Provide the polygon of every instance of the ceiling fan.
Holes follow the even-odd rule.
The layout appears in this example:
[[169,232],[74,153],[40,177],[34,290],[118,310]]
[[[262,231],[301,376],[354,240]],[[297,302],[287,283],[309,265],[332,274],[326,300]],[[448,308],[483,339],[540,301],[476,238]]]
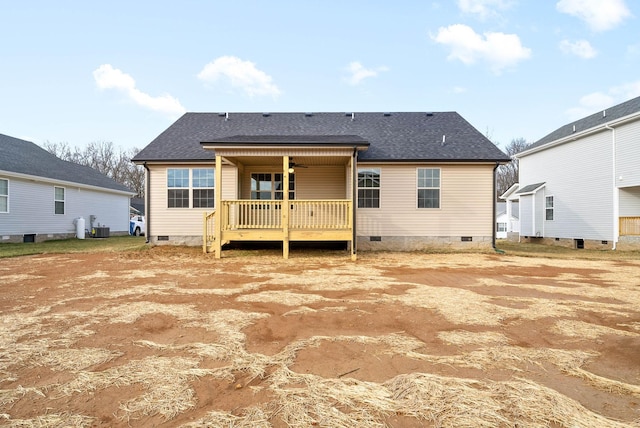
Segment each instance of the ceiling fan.
[[299,164],[294,161],[293,157],[292,156],[289,160],[289,167],[290,169],[295,168],[308,168],[308,166],[303,164]]

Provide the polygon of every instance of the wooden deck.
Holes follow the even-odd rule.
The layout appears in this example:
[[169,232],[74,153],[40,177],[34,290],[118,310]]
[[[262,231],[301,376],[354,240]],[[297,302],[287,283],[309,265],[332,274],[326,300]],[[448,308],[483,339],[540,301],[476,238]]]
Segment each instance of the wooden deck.
[[[213,251],[216,247],[217,233],[222,245],[232,241],[283,241],[285,258],[288,254],[288,242],[297,241],[353,241],[353,213],[351,200],[292,200],[288,201],[272,200],[223,200],[220,214],[221,227],[216,230],[215,224],[216,212],[205,213],[203,221],[203,249],[205,253]],[[290,208],[283,211],[283,205]]]

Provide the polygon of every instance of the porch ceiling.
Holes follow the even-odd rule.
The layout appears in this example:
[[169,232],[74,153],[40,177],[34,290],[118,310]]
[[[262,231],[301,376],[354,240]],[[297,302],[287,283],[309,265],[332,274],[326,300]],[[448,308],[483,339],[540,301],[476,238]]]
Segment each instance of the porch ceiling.
[[[350,160],[350,156],[290,156],[290,161],[295,163],[296,166],[326,166],[347,165]],[[234,164],[241,164],[246,166],[265,165],[277,165],[278,167],[282,165],[282,156],[233,156],[224,158],[226,159]]]

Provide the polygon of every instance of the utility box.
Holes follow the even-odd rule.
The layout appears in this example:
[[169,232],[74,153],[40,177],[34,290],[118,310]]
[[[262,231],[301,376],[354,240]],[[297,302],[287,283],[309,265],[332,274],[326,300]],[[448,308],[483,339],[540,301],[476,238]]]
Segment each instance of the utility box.
[[110,228],[108,227],[94,227],[92,231],[92,236],[95,238],[108,238],[110,233]]

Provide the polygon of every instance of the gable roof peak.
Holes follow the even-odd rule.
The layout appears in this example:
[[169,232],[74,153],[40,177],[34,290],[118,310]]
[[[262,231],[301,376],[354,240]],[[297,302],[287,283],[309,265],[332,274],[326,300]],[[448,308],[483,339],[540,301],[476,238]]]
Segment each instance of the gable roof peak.
[[617,121],[636,114],[640,114],[640,96],[638,96],[618,104],[596,112],[584,117],[568,123],[548,134],[525,149],[522,153],[526,153],[533,149],[535,149],[565,138],[569,137],[574,134],[578,134],[592,130],[602,128]]

